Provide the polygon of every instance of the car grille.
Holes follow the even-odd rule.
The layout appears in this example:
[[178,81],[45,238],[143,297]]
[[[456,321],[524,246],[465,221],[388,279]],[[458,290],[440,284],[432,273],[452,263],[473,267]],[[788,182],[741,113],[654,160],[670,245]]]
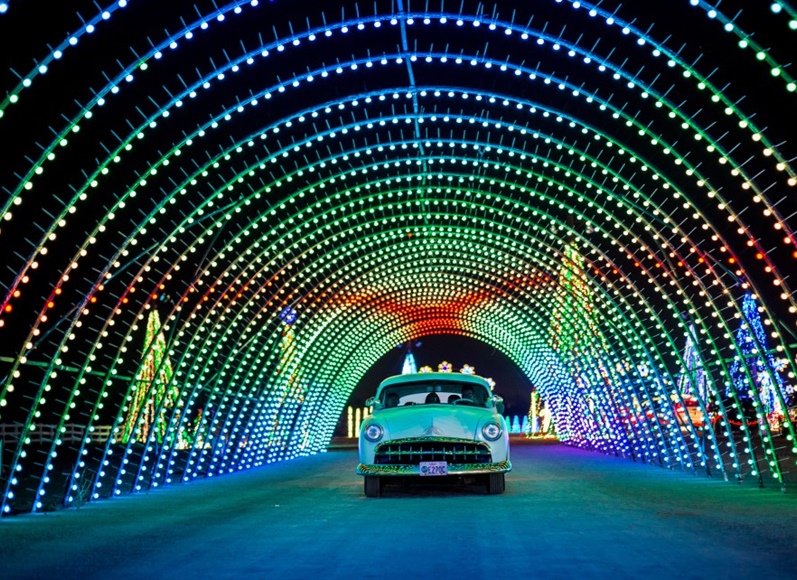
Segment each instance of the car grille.
[[445,461],[449,464],[461,464],[490,463],[492,459],[489,447],[486,443],[458,440],[424,439],[405,439],[386,442],[376,446],[374,463],[382,465],[418,464],[422,461]]

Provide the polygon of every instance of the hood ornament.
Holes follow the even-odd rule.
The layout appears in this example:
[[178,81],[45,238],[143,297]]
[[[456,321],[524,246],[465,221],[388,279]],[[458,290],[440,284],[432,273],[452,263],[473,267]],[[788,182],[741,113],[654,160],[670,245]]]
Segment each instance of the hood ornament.
[[430,427],[426,429],[423,433],[424,436],[441,436],[443,435],[443,431],[439,428],[435,426],[430,426]]

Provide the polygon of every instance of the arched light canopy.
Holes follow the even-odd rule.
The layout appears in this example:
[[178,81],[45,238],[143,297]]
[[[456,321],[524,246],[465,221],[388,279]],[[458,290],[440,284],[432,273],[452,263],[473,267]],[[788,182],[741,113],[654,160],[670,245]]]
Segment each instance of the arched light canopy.
[[[80,2],[59,4],[43,26],[35,3],[0,2],[5,94],[0,103],[0,131],[9,145],[1,166],[0,422],[3,426],[2,512],[40,511],[230,472],[324,451],[351,391],[380,357],[400,343],[435,334],[467,335],[503,352],[522,370],[552,412],[557,435],[569,444],[666,467],[786,489],[797,476],[793,397],[797,310],[791,275],[796,262],[795,79],[792,67],[796,11],[787,3],[638,2],[408,2],[217,1],[192,3]],[[11,29],[34,31],[13,47]]]

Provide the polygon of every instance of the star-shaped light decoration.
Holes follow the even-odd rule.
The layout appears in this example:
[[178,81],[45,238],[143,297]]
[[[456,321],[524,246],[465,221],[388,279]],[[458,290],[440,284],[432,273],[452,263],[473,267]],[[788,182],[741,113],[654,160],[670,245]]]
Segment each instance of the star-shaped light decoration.
[[467,364],[464,364],[460,371],[462,374],[473,375],[475,374],[475,367],[472,366]]
[[438,371],[441,372],[448,373],[452,372],[452,364],[446,361],[442,361],[438,366]]
[[298,316],[297,312],[291,307],[286,307],[280,312],[279,317],[286,325],[290,325],[294,323]]

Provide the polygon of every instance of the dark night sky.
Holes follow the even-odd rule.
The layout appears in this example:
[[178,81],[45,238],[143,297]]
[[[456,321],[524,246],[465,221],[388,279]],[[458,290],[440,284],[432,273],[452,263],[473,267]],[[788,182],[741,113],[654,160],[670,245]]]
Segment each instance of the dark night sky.
[[[433,335],[420,339],[421,346],[412,348],[418,367],[429,365],[435,370],[442,361],[451,362],[456,373],[465,364],[473,365],[478,375],[491,378],[496,382],[495,393],[505,399],[505,415],[524,415],[528,412],[531,384],[522,372],[506,355],[476,339],[455,335]],[[362,406],[367,398],[373,395],[379,382],[390,375],[400,374],[406,350],[403,346],[392,350],[380,358],[366,374],[351,394],[347,405]]]

